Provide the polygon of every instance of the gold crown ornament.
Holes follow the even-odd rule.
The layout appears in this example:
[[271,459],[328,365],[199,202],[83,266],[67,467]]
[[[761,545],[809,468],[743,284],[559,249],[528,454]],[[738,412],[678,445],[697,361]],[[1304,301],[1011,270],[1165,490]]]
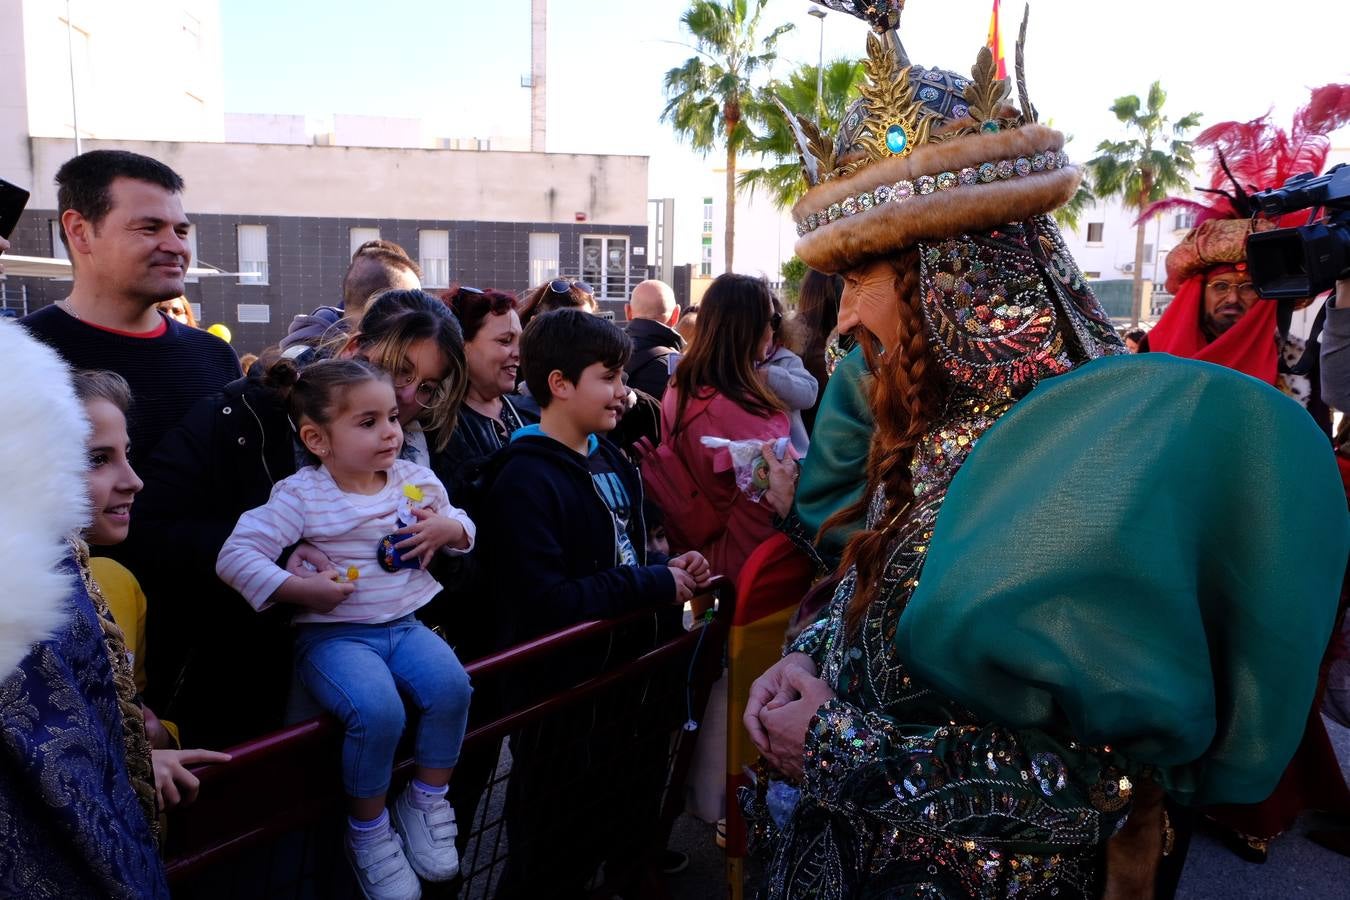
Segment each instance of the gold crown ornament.
[[998,78],[993,54],[981,47],[970,77],[911,64],[898,37],[898,27],[905,0],[814,0],[821,5],[862,18],[870,24],[861,98],[850,108],[835,139],[823,134],[816,124],[779,104],[795,135],[803,171],[810,188],[791,211],[798,230],[797,255],[812,268],[829,273],[847,271],[871,259],[892,254],[919,241],[936,241],[1049,212],[1071,199],[1082,177],[1063,151],[1064,135],[1039,123],[1025,87],[1024,49],[1028,19],[1025,13],[1015,49],[1019,105],[1011,105],[1012,80]]

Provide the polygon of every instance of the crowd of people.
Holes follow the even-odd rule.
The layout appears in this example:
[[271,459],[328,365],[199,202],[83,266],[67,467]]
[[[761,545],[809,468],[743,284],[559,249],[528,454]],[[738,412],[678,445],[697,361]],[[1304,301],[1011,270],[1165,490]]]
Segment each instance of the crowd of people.
[[[520,294],[466,286],[424,292],[418,267],[397,244],[372,240],[353,253],[340,302],[296,317],[282,341],[245,357],[195,324],[183,288],[190,257],[182,178],[160,161],[116,149],[82,153],[57,172],[60,231],[75,273],[69,297],[0,328],[0,347],[26,383],[6,396],[0,575],[13,609],[0,615],[0,894],[29,897],[167,897],[158,839],[163,815],[199,790],[192,765],[229,765],[228,748],[318,712],[341,723],[346,856],[365,897],[409,898],[458,874],[464,829],[498,760],[460,752],[468,724],[502,701],[475,693],[463,663],[580,622],[653,609],[665,634],[696,624],[712,577],[736,578],[757,546],[782,531],[814,562],[819,577],[777,662],[750,688],[743,723],[765,764],[741,805],[766,861],[763,897],[1171,896],[1192,828],[1210,822],[1254,859],[1308,806],[1350,815],[1350,799],[1318,710],[1350,547],[1350,519],[1330,436],[1332,407],[1350,402],[1350,288],[1329,300],[1321,362],[1257,296],[1246,261],[1251,191],[1284,174],[1276,147],[1210,134],[1223,159],[1208,212],[1167,264],[1173,305],[1151,331],[1116,332],[1048,215],[1072,196],[1081,177],[1027,99],[977,64],[974,79],[909,65],[896,35],[898,4],[856,12],[870,23],[868,84],[835,149],[802,145],[807,192],[793,211],[808,272],[794,311],[761,278],[725,273],[686,309],[659,280],[634,287],[622,328],[603,318],[587,283],[558,277]],[[566,836],[511,868],[500,896],[581,896],[593,881],[593,862]],[[534,747],[515,753],[508,817],[528,808]],[[1319,134],[1350,120],[1350,86],[1321,95]],[[407,731],[415,770],[393,798],[391,772]]]

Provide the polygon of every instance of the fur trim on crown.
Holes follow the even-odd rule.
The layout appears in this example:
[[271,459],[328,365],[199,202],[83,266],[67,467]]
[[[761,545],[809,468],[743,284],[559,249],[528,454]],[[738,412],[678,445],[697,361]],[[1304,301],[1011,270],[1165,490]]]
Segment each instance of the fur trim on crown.
[[0,420],[8,424],[0,434],[0,456],[7,468],[0,482],[0,680],[8,677],[36,643],[50,637],[64,622],[66,599],[73,586],[70,578],[56,569],[70,551],[65,539],[83,528],[88,518],[85,447],[89,428],[82,407],[72,391],[69,370],[53,350],[30,337],[21,325],[0,319],[0,355],[13,372],[22,373],[24,385],[0,392]]
[[[956,187],[926,195],[913,195],[900,202],[882,203],[815,229],[796,241],[795,252],[808,266],[827,273],[845,272],[873,258],[890,255],[921,240],[933,241],[994,227],[1051,211],[1071,199],[1082,177],[1077,167],[1067,166],[1005,180]],[[921,176],[953,171],[1063,149],[1063,134],[1042,125],[1033,124],[995,133],[971,135],[919,147],[909,157],[895,157],[873,163],[848,178],[833,180],[812,188],[793,208],[793,218],[798,222],[852,196],[900,181],[914,181]]]

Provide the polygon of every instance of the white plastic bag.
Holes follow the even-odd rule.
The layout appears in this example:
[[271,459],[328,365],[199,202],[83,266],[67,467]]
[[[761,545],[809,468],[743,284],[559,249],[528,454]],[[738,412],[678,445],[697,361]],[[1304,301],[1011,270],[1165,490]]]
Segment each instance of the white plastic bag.
[[[731,456],[736,484],[750,500],[758,502],[769,489],[769,475],[767,462],[763,459],[762,448],[763,442],[756,440],[733,440],[710,436],[700,438],[702,445],[712,449],[727,448]],[[774,454],[781,461],[788,450],[790,439],[785,436],[774,440]]]

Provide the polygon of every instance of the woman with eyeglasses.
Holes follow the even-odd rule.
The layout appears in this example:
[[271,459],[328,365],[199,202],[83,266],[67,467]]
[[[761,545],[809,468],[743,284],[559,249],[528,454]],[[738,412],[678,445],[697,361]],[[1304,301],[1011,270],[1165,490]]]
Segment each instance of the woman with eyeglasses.
[[[172,693],[154,698],[191,738],[205,746],[227,746],[281,725],[290,677],[290,633],[280,612],[254,614],[238,595],[223,586],[214,576],[214,559],[242,513],[267,501],[273,485],[307,463],[279,394],[265,376],[241,378],[201,403],[164,438],[143,472],[145,488],[138,498],[131,532],[150,603],[160,602],[160,634],[150,636],[157,674],[154,684],[170,685]],[[436,469],[432,453],[448,445],[467,382],[462,335],[457,321],[443,302],[419,290],[391,290],[374,297],[352,335],[341,334],[320,351],[301,345],[288,349],[282,358],[301,365],[326,356],[364,359],[391,374],[405,437],[401,457]],[[329,561],[319,552],[302,544],[291,553],[287,567],[297,575],[326,570]],[[237,664],[247,654],[248,666]]]

